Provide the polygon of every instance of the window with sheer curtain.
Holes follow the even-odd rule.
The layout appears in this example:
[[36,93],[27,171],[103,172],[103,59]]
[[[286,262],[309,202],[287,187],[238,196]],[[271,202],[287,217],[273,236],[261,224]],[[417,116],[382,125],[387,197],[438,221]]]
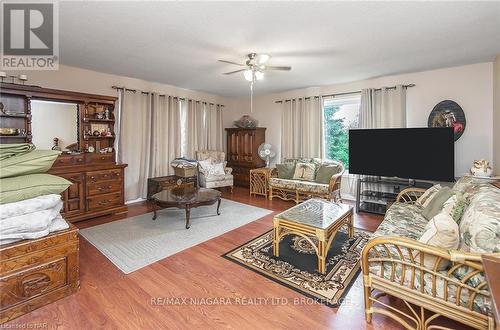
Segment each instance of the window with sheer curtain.
[[181,100],[179,103],[181,115],[180,121],[181,133],[181,157],[194,158],[197,150],[223,150],[223,139],[222,106],[214,104],[189,100]]
[[349,158],[348,131],[352,128],[358,128],[359,122],[361,96],[360,92],[355,94],[343,95],[328,97],[323,97],[324,143],[324,152],[326,158],[341,161],[348,170],[349,167]]

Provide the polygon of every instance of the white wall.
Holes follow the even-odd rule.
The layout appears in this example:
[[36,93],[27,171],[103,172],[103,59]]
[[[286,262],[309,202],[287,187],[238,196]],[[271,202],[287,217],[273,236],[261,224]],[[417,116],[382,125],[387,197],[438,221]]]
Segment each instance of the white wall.
[[493,167],[495,175],[500,175],[500,54],[496,56],[494,64],[493,78],[494,82],[493,84],[494,98],[494,103],[493,126]]
[[51,149],[53,146],[53,140],[55,137],[59,138],[59,145],[63,151],[67,145],[78,142],[77,121],[77,104],[72,104],[55,102],[35,101],[31,103],[33,144],[39,149]]
[[[364,88],[376,88],[380,87],[414,83],[416,86],[407,90],[407,115],[408,127],[426,127],[429,113],[438,102],[448,99],[455,101],[462,107],[466,115],[467,123],[465,132],[455,145],[455,174],[458,176],[468,171],[473,160],[483,158],[492,160],[493,154],[493,63],[481,63],[470,65],[429,71],[383,77],[349,83],[303,89],[274,94],[262,95],[254,97],[254,111],[251,115],[259,120],[259,126],[267,127],[266,140],[275,146],[278,150],[278,160],[280,156],[281,132],[281,105],[274,102],[277,100],[298,97],[357,91]],[[249,112],[249,97],[229,99],[226,103],[230,111],[224,112],[226,128],[242,115]],[[255,89],[258,90],[258,82]]]

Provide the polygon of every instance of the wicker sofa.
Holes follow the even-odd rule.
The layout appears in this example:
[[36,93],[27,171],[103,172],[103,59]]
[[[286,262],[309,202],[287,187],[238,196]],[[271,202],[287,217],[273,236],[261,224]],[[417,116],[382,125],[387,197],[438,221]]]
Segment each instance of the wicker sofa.
[[[464,195],[466,202],[466,208],[458,224],[460,238],[458,250],[447,250],[422,243],[418,241],[428,221],[421,214],[423,208],[415,201],[425,190],[408,188],[400,193],[396,202],[388,210],[383,221],[362,252],[362,262],[366,319],[370,324],[373,313],[379,313],[391,317],[408,329],[445,329],[433,326],[441,315],[478,329],[493,329],[490,294],[484,275],[481,256],[487,254],[500,256],[500,190],[492,185],[471,178],[463,177],[454,185],[453,192]],[[386,294],[402,299],[406,307],[402,310],[390,305],[381,298]],[[437,266],[444,261],[450,262],[444,270]],[[432,267],[427,261],[430,256]]]
[[307,163],[314,163],[317,170],[320,165],[337,165],[337,172],[333,175],[331,177],[328,184],[320,183],[313,181],[308,181],[279,178],[277,169],[275,167],[271,172],[269,180],[269,200],[271,200],[275,197],[285,200],[292,200],[298,203],[313,197],[320,197],[328,200],[339,201],[341,200],[340,190],[342,175],[344,172],[344,168],[343,164],[337,161],[329,160],[323,160],[316,158],[302,158],[298,159],[285,159],[284,162]]

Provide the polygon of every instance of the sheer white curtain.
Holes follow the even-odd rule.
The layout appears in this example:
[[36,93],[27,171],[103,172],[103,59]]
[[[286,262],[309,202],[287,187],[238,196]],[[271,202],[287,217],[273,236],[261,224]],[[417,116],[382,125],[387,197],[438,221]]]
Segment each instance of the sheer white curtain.
[[128,164],[125,177],[125,200],[128,201],[146,197],[147,179],[149,174],[150,162],[151,128],[151,94],[147,93],[126,91],[122,90],[119,96],[119,129],[118,150],[117,154],[119,162]]
[[406,89],[401,85],[397,85],[396,88],[366,89],[362,90],[361,95],[361,99],[359,125],[360,128],[401,128],[406,127]]
[[211,150],[216,150],[220,151],[224,150],[223,147],[223,134],[224,130],[223,125],[223,110],[221,105],[211,104],[205,103],[206,117],[207,140],[207,144],[206,149]]
[[283,102],[282,126],[281,137],[281,155],[282,159],[304,157],[311,158],[315,157],[319,158],[323,157],[324,144],[323,137],[323,120],[322,101],[321,97],[311,97],[309,98],[299,98]]
[[181,154],[181,129],[180,120],[181,116],[179,102],[178,98],[161,95],[153,94],[152,123],[151,158],[151,167],[150,172],[152,177],[163,176],[173,174],[173,169],[170,165],[170,162]]

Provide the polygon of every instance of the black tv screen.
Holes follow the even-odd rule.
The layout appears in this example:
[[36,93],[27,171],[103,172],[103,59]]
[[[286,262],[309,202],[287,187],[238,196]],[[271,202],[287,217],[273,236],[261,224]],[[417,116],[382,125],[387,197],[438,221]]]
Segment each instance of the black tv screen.
[[356,174],[413,179],[429,180],[450,182],[454,180],[454,134],[452,128],[402,128],[400,129],[357,129],[349,130],[349,173]]

